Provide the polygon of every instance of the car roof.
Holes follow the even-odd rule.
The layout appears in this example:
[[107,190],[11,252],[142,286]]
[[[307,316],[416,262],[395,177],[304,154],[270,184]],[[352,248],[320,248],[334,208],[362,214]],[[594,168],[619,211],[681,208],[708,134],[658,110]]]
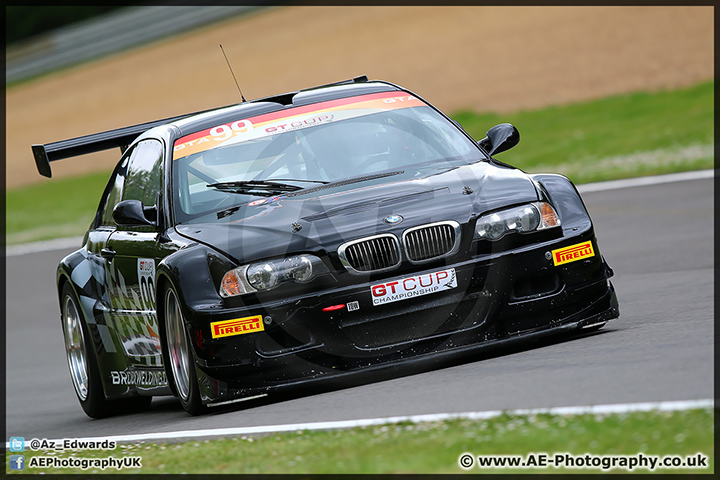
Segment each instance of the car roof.
[[401,87],[385,82],[374,81],[369,82],[317,87],[249,101],[243,103],[206,112],[176,120],[170,124],[178,128],[181,136],[235,120],[311,104],[360,95],[391,91],[401,91]]

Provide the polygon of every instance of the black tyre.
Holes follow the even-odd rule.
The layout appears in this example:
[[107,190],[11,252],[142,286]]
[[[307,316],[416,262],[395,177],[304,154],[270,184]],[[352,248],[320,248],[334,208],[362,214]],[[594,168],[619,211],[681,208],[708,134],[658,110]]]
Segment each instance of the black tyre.
[[187,333],[180,303],[176,292],[171,286],[164,291],[164,315],[165,337],[164,347],[166,370],[174,391],[177,395],[184,409],[191,415],[198,415],[203,413],[208,409],[202,403],[199,391],[194,359]]
[[65,282],[61,294],[61,314],[66,350],[66,354],[72,382],[78,399],[85,413],[92,418],[103,418],[116,413],[146,409],[151,405],[152,396],[141,396],[111,401],[106,399],[103,389],[94,349],[90,343],[91,339],[76,296],[69,283]]

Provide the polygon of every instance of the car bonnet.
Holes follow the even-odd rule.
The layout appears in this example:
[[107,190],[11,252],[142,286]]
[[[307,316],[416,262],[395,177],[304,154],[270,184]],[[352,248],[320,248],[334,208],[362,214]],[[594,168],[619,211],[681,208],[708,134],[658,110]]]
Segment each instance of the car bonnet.
[[[336,249],[343,242],[387,232],[399,235],[404,229],[437,221],[454,220],[463,224],[487,211],[537,200],[538,194],[531,180],[519,170],[485,162],[478,163],[435,173],[419,178],[412,172],[406,171],[364,182],[359,182],[332,188],[307,189],[310,193],[256,199],[246,204],[204,216],[190,224],[176,225],[177,233],[214,248],[239,263],[280,256],[295,252],[319,252]],[[400,216],[400,220],[390,224],[385,220],[391,216]]]

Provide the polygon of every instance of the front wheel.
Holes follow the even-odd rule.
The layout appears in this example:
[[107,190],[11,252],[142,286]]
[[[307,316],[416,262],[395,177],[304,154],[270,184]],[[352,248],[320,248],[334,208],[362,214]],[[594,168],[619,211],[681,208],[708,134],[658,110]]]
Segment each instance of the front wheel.
[[164,311],[166,347],[166,362],[169,367],[168,373],[175,391],[184,409],[191,415],[198,415],[205,412],[207,407],[203,405],[200,397],[195,366],[178,296],[172,287],[168,287],[164,296]]

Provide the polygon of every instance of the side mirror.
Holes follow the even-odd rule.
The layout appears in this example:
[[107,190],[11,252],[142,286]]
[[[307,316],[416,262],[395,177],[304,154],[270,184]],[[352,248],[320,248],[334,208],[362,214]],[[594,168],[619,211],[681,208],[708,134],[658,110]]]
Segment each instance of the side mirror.
[[117,225],[128,226],[156,226],[156,207],[144,207],[142,203],[138,200],[125,200],[118,203],[113,210],[113,219]]
[[519,143],[519,132],[511,123],[505,123],[494,126],[486,132],[488,136],[477,143],[491,155],[503,152],[513,147]]

